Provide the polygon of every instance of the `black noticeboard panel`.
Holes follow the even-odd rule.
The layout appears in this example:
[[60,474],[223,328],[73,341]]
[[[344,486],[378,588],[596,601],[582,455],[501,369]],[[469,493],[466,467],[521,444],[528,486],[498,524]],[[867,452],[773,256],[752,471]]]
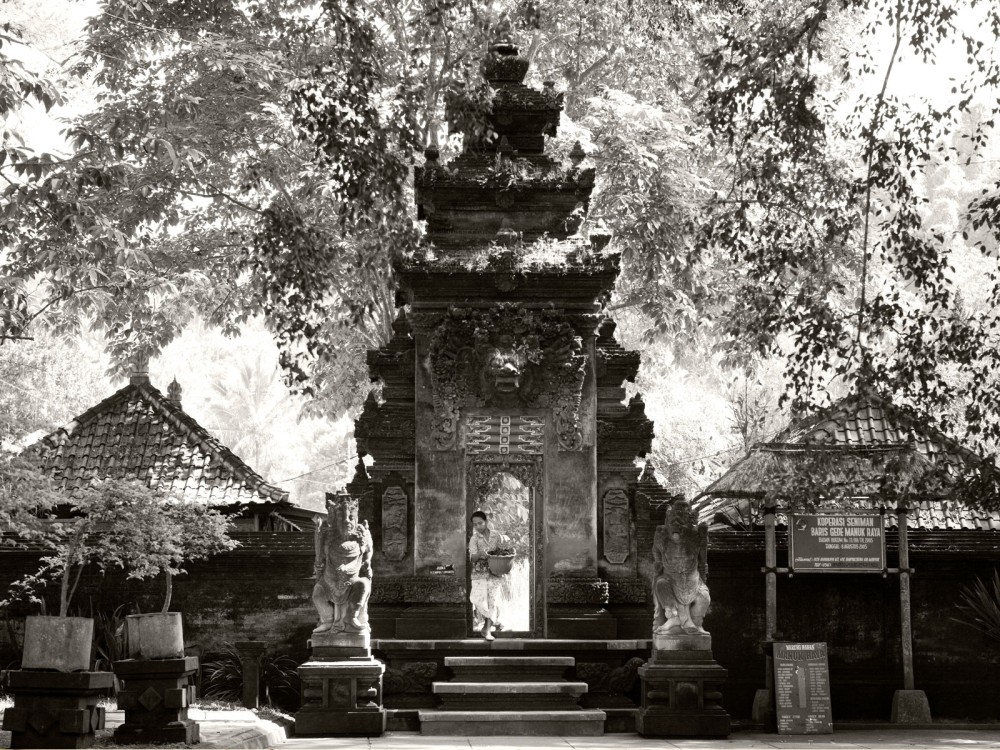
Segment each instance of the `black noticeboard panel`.
[[779,734],[832,734],[832,717],[827,649],[826,643],[774,643],[774,656],[775,702]]
[[851,514],[791,514],[789,518],[789,567],[796,572],[882,572],[885,568],[885,542],[883,517],[876,513],[855,513]]

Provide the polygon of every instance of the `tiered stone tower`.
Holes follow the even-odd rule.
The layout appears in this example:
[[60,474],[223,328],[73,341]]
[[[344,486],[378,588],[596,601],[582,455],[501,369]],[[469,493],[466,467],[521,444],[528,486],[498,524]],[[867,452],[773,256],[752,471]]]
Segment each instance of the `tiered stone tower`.
[[578,143],[564,164],[545,154],[546,136],[555,136],[563,100],[549,83],[540,92],[522,84],[529,65],[509,39],[494,44],[481,69],[494,92],[488,123],[496,137],[476,141],[467,133],[465,152],[445,165],[433,147],[415,174],[416,203],[428,229],[426,247],[397,264],[401,311],[390,344],[368,355],[372,378],[382,382],[381,397],[370,396],[355,427],[359,451],[375,459],[368,473],[361,467],[349,490],[361,499],[361,517],[371,520],[376,567],[371,613],[374,639],[473,638],[466,547],[470,532],[469,515],[497,472],[507,472],[529,489],[533,551],[529,625],[520,637],[590,639],[650,638],[649,551],[667,497],[647,472],[641,483],[635,460],[647,453],[654,432],[638,396],[626,405],[624,383],[635,378],[640,358],[615,343],[613,322],[602,312],[619,272],[619,256],[605,234],[580,235],[595,177]]

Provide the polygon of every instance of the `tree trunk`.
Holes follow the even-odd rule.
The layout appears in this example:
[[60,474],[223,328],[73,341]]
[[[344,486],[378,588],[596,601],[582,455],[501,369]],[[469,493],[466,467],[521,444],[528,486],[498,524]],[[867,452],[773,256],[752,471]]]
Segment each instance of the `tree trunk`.
[[166,581],[166,593],[164,603],[160,613],[166,613],[168,612],[172,597],[172,575],[169,571],[165,571]]

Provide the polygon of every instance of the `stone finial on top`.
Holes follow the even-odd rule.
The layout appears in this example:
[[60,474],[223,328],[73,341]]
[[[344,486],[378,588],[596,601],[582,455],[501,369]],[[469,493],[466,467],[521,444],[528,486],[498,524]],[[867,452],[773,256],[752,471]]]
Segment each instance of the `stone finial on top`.
[[581,162],[585,159],[587,155],[578,139],[569,154],[571,160],[574,167],[578,167]]
[[182,394],[182,388],[176,379],[176,376],[168,386],[167,393],[168,399],[178,406],[181,406]]
[[144,352],[136,352],[131,359],[130,384],[149,384],[150,380],[149,375],[149,356]]
[[522,83],[529,66],[528,60],[519,54],[519,50],[513,40],[509,19],[504,16],[495,28],[493,35],[494,40],[487,55],[484,59],[482,65],[482,73],[485,79],[492,85],[503,83]]

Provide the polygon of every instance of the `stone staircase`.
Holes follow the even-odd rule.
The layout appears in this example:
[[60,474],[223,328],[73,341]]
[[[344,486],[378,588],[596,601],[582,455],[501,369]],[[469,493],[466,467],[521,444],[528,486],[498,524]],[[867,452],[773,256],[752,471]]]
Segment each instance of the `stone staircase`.
[[534,656],[463,656],[445,658],[444,664],[455,675],[449,682],[433,682],[432,690],[440,703],[440,709],[418,711],[422,734],[458,736],[511,735],[556,736],[596,736],[604,733],[605,711],[581,709],[579,702],[588,689],[586,682],[568,682],[564,675],[576,665],[573,657]]

